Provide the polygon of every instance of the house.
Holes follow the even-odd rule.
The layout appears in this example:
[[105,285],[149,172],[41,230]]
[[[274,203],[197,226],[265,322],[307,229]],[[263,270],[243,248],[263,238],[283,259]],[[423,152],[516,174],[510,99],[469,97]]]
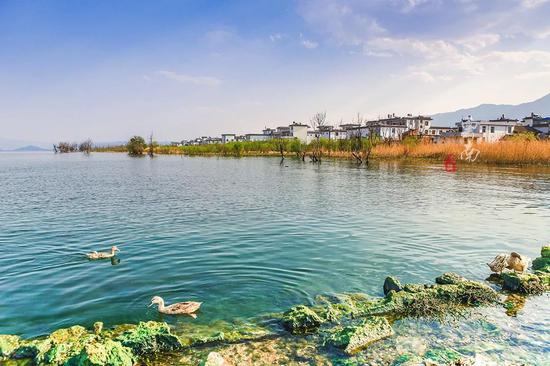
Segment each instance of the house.
[[531,127],[537,130],[541,133],[547,136],[550,135],[550,117],[542,117],[533,113],[531,113],[531,115],[523,119],[523,125],[526,126]]
[[221,142],[224,144],[231,142],[237,141],[236,140],[236,135],[234,134],[222,134],[221,137]]
[[290,132],[290,136],[294,138],[296,138],[303,142],[307,142],[307,134],[309,127],[308,125],[294,122],[293,123],[289,125]]
[[450,127],[430,126],[423,135],[423,139],[433,142],[437,143],[446,138],[451,137],[456,137],[458,130],[457,128]]
[[423,115],[414,116],[411,114],[407,114],[407,116],[403,118],[408,129],[416,132],[416,134],[422,135],[426,135],[431,126],[432,121],[432,117],[422,116]]
[[244,135],[244,141],[266,141],[272,139],[273,137],[272,135],[258,134],[248,134]]
[[505,118],[503,114],[499,119],[493,120],[472,120],[471,115],[456,124],[458,130],[459,136],[465,139],[472,139],[476,141],[496,142],[508,135],[512,135],[516,126],[520,125],[519,121],[515,119],[511,119]]

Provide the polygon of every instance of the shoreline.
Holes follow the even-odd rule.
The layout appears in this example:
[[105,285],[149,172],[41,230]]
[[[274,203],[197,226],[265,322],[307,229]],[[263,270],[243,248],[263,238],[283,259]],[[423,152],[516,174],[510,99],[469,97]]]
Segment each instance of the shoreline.
[[[508,140],[494,143],[482,143],[474,145],[474,149],[480,152],[474,161],[461,160],[461,155],[465,150],[465,145],[458,143],[443,143],[439,144],[427,143],[418,143],[411,145],[401,142],[385,143],[374,146],[368,158],[364,158],[368,151],[354,152],[348,149],[340,149],[336,146],[324,146],[321,150],[321,160],[348,160],[358,165],[366,165],[364,161],[416,161],[445,163],[449,158],[451,164],[462,165],[526,166],[550,166],[550,140],[523,141],[515,140]],[[281,151],[274,149],[271,142],[245,142],[236,143],[190,146],[156,146],[153,154],[162,155],[204,156],[221,157],[272,157],[281,158]],[[285,159],[295,159],[310,163],[312,153],[310,146],[295,147],[290,140],[283,150]],[[124,145],[115,147],[97,148],[93,152],[128,153]],[[359,164],[354,155],[360,154],[363,162]],[[145,149],[143,156],[147,154],[149,149]]]
[[[158,365],[173,364],[171,360],[174,356],[183,364],[225,365],[240,364],[239,357],[245,357],[249,352],[257,357],[264,357],[264,365],[287,352],[276,347],[289,347],[292,352],[307,348],[298,359],[314,359],[322,365],[359,365],[372,348],[395,336],[394,326],[407,326],[407,320],[425,320],[441,324],[448,322],[466,322],[471,311],[476,308],[499,309],[514,317],[531,295],[543,295],[550,290],[550,245],[541,248],[541,256],[533,260],[532,271],[521,274],[513,272],[493,273],[483,282],[469,280],[450,271],[436,278],[434,284],[401,284],[396,277],[387,277],[384,283],[384,297],[374,297],[359,293],[348,293],[317,297],[313,305],[297,305],[282,313],[265,314],[245,321],[219,322],[204,325],[184,323],[178,328],[163,322],[150,321],[137,324],[124,324],[105,329],[100,321],[90,329],[77,325],[67,328],[62,328],[42,337],[23,339],[14,335],[0,335],[0,360],[11,366],[28,364],[77,365],[111,365],[130,366],[156,360]],[[391,365],[443,364],[448,365],[469,365],[471,358],[468,352],[445,347],[441,344],[418,354],[390,350],[383,354],[376,354],[377,359],[391,360]],[[214,359],[221,359],[223,363],[208,363]],[[183,357],[189,357],[189,362],[183,362]],[[240,354],[232,355],[236,348]]]

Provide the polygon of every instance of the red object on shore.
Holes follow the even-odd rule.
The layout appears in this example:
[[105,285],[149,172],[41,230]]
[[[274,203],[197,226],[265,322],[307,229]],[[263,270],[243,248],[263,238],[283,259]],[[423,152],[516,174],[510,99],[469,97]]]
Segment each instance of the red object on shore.
[[456,160],[452,154],[448,154],[445,159],[444,162],[445,171],[450,172],[455,172],[457,171]]

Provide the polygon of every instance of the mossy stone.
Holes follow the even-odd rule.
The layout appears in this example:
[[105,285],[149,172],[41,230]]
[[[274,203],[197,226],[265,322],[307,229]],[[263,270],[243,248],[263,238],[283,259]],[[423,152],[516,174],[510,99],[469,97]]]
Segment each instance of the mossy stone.
[[19,345],[20,341],[20,337],[15,335],[0,335],[0,358],[5,357],[9,357],[15,349],[17,349]]
[[550,245],[546,245],[548,246],[543,246],[541,249],[541,257],[548,258],[550,258]]
[[535,271],[546,272],[550,273],[550,257],[539,257],[532,261],[532,269]]
[[126,347],[130,348],[137,355],[156,353],[162,351],[168,351],[177,349],[183,346],[177,335],[172,334],[168,324],[159,322],[150,321],[148,322],[140,322],[136,328],[127,331],[121,334],[116,340]]
[[343,327],[338,327],[333,330],[331,330],[325,340],[325,343],[344,350],[347,354],[352,354],[359,351],[374,342],[393,335],[393,329],[385,317],[369,317],[354,324]]
[[289,331],[294,334],[302,334],[311,332],[317,330],[324,321],[317,313],[310,308],[304,305],[299,305],[292,308],[288,311],[283,314],[282,322],[284,327]]

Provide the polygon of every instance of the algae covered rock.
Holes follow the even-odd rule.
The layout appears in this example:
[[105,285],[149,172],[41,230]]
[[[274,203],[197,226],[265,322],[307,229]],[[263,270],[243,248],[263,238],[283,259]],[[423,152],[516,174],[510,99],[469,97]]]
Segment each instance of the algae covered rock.
[[358,323],[342,327],[337,327],[330,331],[329,335],[325,338],[325,343],[344,350],[346,353],[351,354],[363,349],[372,343],[387,337],[393,335],[393,329],[385,317],[369,317],[358,322]]
[[384,295],[386,295],[391,291],[400,292],[403,288],[399,280],[393,276],[389,276],[385,279],[383,287]]
[[15,349],[10,358],[17,359],[34,359],[36,364],[42,362],[45,353],[50,349],[51,345],[49,339],[41,339],[39,340],[21,341],[17,349]]
[[17,349],[19,345],[20,339],[21,338],[15,335],[0,335],[0,358],[5,357],[9,357],[15,349]]
[[455,273],[451,272],[446,272],[440,276],[435,279],[435,283],[442,285],[454,285],[467,281],[465,278]]
[[461,359],[462,355],[456,351],[452,349],[439,348],[435,348],[428,351],[424,356],[425,361],[423,362],[426,364],[430,364],[430,365],[434,363],[439,365],[440,364],[446,365],[453,364]]
[[79,354],[68,360],[64,365],[67,366],[103,366],[107,365],[126,366],[132,366],[134,363],[134,358],[131,350],[120,343],[109,339],[107,339],[101,342],[90,342],[84,345]]
[[535,271],[545,272],[550,273],[550,257],[539,257],[532,261],[532,269]]
[[150,321],[148,322],[140,322],[138,326],[123,333],[116,339],[118,341],[124,346],[132,349],[135,354],[140,355],[155,353],[157,352],[174,350],[183,347],[178,337],[172,333],[168,324],[159,322]]
[[502,273],[503,284],[502,288],[507,291],[519,293],[524,294],[532,294],[539,295],[543,293],[547,289],[547,285],[545,283],[545,277],[534,274],[520,274],[513,272]]
[[548,246],[543,246],[541,249],[541,257],[546,258],[550,258],[550,245],[546,245]]
[[299,305],[292,308],[288,311],[283,314],[282,322],[284,327],[289,331],[294,334],[302,334],[311,332],[317,330],[324,321],[317,313],[310,308],[304,305]]
[[102,322],[95,322],[93,325],[94,332],[97,336],[98,335],[102,332],[104,325],[104,323]]

